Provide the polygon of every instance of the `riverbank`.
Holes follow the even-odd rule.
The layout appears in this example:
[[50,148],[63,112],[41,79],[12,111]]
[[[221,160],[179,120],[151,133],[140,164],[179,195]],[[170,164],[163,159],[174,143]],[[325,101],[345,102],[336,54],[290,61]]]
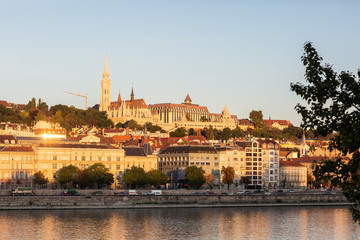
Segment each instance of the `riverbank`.
[[342,194],[311,194],[288,193],[286,194],[278,194],[266,195],[262,194],[240,195],[165,195],[155,196],[151,195],[123,196],[35,196],[0,196],[0,210],[38,209],[114,209],[149,208],[207,208],[230,207],[261,207],[298,206],[349,206],[351,205]]

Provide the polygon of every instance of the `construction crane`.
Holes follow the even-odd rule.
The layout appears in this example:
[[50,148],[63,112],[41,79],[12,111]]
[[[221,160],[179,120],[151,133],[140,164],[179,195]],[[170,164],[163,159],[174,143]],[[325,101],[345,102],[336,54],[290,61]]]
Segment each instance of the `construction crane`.
[[84,95],[83,95],[76,93],[75,93],[64,91],[66,93],[78,96],[85,98],[85,110],[87,110],[87,106],[88,94]]

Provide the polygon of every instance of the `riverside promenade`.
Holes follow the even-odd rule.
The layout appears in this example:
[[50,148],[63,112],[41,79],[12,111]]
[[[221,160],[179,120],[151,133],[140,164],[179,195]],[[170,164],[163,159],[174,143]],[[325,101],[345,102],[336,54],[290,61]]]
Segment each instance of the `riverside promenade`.
[[115,209],[138,208],[189,208],[222,207],[256,207],[301,206],[349,206],[351,205],[346,199],[341,192],[328,193],[318,192],[273,193],[269,195],[262,193],[240,194],[227,195],[220,192],[215,192],[210,195],[204,195],[205,192],[185,190],[187,191],[174,191],[164,190],[162,195],[114,195],[115,190],[109,190],[103,191],[104,195],[96,196],[91,194],[96,190],[89,190],[79,191],[82,196],[60,196],[62,190],[35,190],[35,196],[14,196],[4,195],[0,196],[0,210],[25,209]]

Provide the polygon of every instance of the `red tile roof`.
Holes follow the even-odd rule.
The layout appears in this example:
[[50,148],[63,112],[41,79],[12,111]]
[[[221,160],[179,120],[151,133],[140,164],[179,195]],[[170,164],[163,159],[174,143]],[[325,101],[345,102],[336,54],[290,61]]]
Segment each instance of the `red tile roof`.
[[3,148],[0,151],[5,152],[34,152],[33,148],[32,147],[16,146],[7,146]]
[[305,166],[298,162],[294,161],[280,161],[280,166],[285,166],[300,167],[305,167]]
[[[148,108],[146,104],[144,99],[136,99],[132,100],[125,100],[126,108],[131,108],[129,109],[136,108]],[[117,102],[111,102],[110,106],[109,107],[110,109],[114,109],[119,108],[122,102],[115,101]]]

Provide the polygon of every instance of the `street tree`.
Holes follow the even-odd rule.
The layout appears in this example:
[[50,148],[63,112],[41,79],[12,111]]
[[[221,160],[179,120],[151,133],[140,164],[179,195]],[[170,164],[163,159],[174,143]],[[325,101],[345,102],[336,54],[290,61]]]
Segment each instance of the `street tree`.
[[250,177],[244,176],[243,175],[240,179],[240,184],[245,185],[245,190],[247,187],[251,182],[249,178]]
[[[332,185],[341,186],[343,193],[348,200],[352,203],[353,214],[355,221],[360,221],[360,155],[359,151],[360,147],[360,69],[357,73],[357,77],[349,71],[335,72],[330,64],[323,64],[323,59],[317,52],[310,41],[304,44],[304,53],[302,57],[302,61],[305,68],[305,76],[306,84],[296,83],[291,83],[291,89],[307,103],[303,105],[298,103],[295,108],[298,113],[302,115],[302,122],[301,127],[307,129],[314,129],[317,136],[325,136],[329,134],[334,133],[329,145],[330,150],[335,149],[343,154],[334,161],[329,160],[315,166],[314,175],[316,179],[320,179],[325,182],[330,181]],[[351,160],[346,164],[341,158],[347,154],[351,154]]]
[[151,170],[146,173],[147,175],[147,183],[151,186],[157,187],[158,186],[162,185],[166,185],[168,181],[168,179],[167,175],[161,172],[160,170],[154,169],[155,170]]
[[205,176],[204,177],[205,172],[201,167],[199,168],[195,166],[190,166],[185,169],[185,178],[187,182],[193,188],[199,189],[206,181]]
[[107,169],[104,164],[100,163],[95,163],[95,164],[91,166],[86,170],[88,170],[87,174],[90,181],[95,187],[101,189],[101,188],[110,186],[113,182],[114,184],[114,176],[111,172],[110,174],[108,167]]
[[253,124],[254,124],[256,128],[259,128],[262,124],[263,119],[263,115],[261,110],[257,111],[255,110],[253,110],[249,113],[249,117]]
[[234,168],[229,166],[230,167],[225,167],[223,166],[221,170],[222,177],[222,181],[223,183],[228,185],[228,189],[229,189],[231,184],[232,184],[235,177],[235,172]]
[[66,166],[60,169],[57,175],[57,179],[59,183],[63,186],[70,187],[72,187],[75,180],[76,174],[79,168],[73,165],[68,165],[70,166]]
[[35,173],[34,174],[33,179],[33,183],[36,185],[43,185],[48,183],[49,181],[45,176],[43,172],[39,171]]
[[216,179],[214,175],[212,174],[206,174],[205,177],[206,184],[211,188],[213,188],[214,183]]
[[143,168],[134,166],[132,166],[131,169],[126,169],[123,175],[124,182],[129,185],[130,188],[143,187],[147,184],[148,180],[148,177]]

